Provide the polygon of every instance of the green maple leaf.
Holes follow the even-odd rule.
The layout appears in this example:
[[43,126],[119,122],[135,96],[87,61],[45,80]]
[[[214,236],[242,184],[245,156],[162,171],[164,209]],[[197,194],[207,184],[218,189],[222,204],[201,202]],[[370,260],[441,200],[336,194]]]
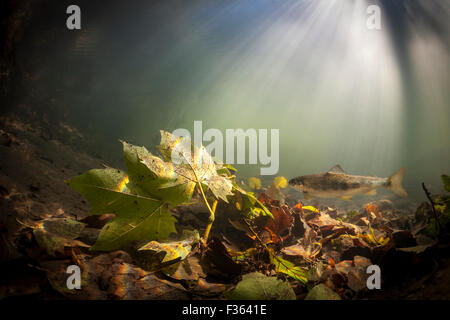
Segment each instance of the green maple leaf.
[[68,184],[86,198],[89,202],[92,208],[90,214],[97,215],[107,213],[111,213],[115,214],[115,218],[107,223],[103,228],[95,244],[90,249],[95,250],[105,251],[117,249],[136,240],[148,239],[149,240],[162,240],[167,238],[172,232],[176,232],[175,225],[176,220],[168,210],[167,204],[161,200],[131,193],[128,189],[123,190],[123,186],[128,179],[127,175],[122,171],[111,168],[104,169],[94,169],[70,180]]
[[113,213],[116,217],[104,226],[92,250],[112,250],[120,248],[136,240],[165,240],[172,232],[176,232],[175,225],[176,219],[169,213],[169,208],[190,200],[196,185],[210,190],[217,199],[227,201],[227,196],[232,195],[233,185],[228,176],[218,174],[216,165],[204,147],[194,147],[189,138],[179,138],[167,132],[161,131],[161,141],[159,148],[163,156],[164,160],[152,154],[144,147],[139,147],[123,142],[124,156],[128,170],[128,174],[120,170],[111,168],[91,170],[66,182],[86,198],[92,207],[90,214],[97,215],[108,213]]
[[174,206],[190,200],[195,187],[195,182],[186,179],[175,172],[175,168],[172,163],[164,161],[160,158],[151,154],[145,147],[140,147],[129,144],[122,141],[124,149],[124,156],[128,171],[129,181],[126,186],[135,193],[140,195],[153,197],[169,203]]
[[218,174],[218,167],[204,146],[198,147],[193,144],[189,137],[178,137],[168,132],[161,131],[161,142],[158,148],[166,161],[170,161],[173,165],[174,171],[180,183],[200,183],[208,188],[217,199],[221,199],[228,202],[227,196],[233,195],[232,191],[233,187],[232,183],[227,176]]

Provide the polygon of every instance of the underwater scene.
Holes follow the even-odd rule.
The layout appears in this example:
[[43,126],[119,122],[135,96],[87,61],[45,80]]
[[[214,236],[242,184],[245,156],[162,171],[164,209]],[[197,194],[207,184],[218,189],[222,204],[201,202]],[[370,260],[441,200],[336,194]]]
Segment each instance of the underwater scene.
[[[0,301],[46,300],[174,300],[178,301],[299,300],[450,300],[450,2],[446,0],[287,0],[97,1],[5,0],[1,2],[0,107]],[[262,305],[222,310],[186,303],[177,311],[180,316],[265,315]]]

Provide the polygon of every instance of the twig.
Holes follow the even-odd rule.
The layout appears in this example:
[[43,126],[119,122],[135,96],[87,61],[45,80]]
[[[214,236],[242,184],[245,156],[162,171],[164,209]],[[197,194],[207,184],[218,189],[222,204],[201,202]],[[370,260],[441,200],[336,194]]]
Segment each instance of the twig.
[[243,220],[246,224],[249,229],[253,234],[260,244],[266,249],[267,249],[266,243],[265,245],[263,242],[258,235],[253,229],[249,223],[246,219],[243,219]]
[[431,197],[431,196],[424,183],[422,183],[422,187],[431,205],[433,214],[435,219],[435,223],[436,235],[437,238],[437,234],[440,232],[441,228],[440,221],[439,221],[437,213],[435,209],[435,204]]

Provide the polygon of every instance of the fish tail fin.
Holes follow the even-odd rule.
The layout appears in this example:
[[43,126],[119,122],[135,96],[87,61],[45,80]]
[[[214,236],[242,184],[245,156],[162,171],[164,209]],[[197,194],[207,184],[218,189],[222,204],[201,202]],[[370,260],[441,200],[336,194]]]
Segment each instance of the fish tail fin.
[[402,167],[396,172],[388,178],[389,185],[389,189],[396,194],[402,197],[408,197],[408,195],[405,189],[403,188],[402,183],[405,173],[405,167]]

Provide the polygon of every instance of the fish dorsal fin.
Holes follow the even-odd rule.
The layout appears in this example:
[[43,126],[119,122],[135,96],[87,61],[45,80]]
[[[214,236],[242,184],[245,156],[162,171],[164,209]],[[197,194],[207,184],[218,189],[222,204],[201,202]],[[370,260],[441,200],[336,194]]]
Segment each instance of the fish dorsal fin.
[[337,165],[336,165],[329,170],[328,172],[335,173],[346,173],[341,167],[338,163]]

